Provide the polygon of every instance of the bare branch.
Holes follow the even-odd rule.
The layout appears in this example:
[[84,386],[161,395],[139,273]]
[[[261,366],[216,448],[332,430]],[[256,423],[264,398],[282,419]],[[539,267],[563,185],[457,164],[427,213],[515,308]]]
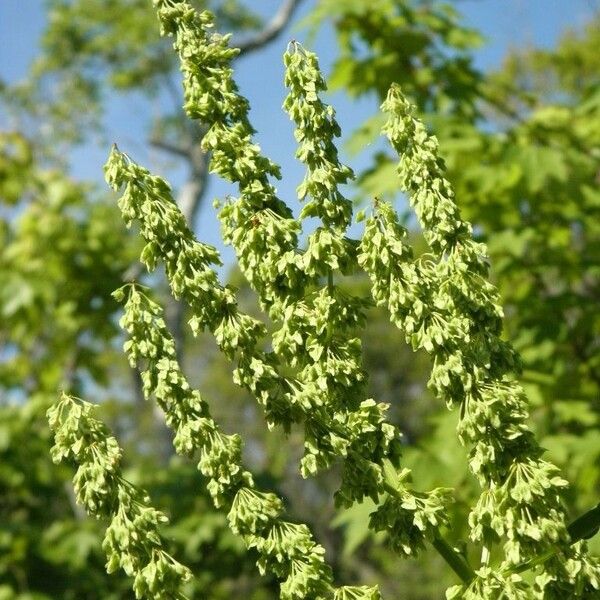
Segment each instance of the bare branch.
[[190,229],[194,230],[194,221],[203,197],[207,183],[209,166],[209,155],[202,150],[198,144],[189,151],[188,157],[190,168],[190,175],[188,179],[182,187],[177,198],[177,202],[187,222]]
[[[209,166],[209,155],[202,150],[199,144],[192,148],[188,157],[190,169],[190,175],[178,194],[177,203],[190,229],[194,230],[194,225],[198,211],[206,194]],[[173,299],[168,307],[168,319],[175,342],[177,356],[180,364],[184,365],[185,343],[185,330],[184,323],[185,307],[183,303]],[[200,136],[203,137],[206,132],[206,128],[201,128]]]
[[173,103],[174,112],[177,113],[181,110],[183,101],[181,86],[177,84],[174,80],[170,72],[165,72],[163,76],[163,81],[165,82],[165,86],[170,96]]
[[88,516],[82,506],[78,504],[76,498],[73,486],[70,481],[65,481],[63,484],[63,488],[69,501],[70,506],[75,520],[80,522],[85,520]]
[[[185,141],[178,145],[172,143],[155,136],[151,137],[148,141],[151,145],[165,152],[179,156],[184,158],[190,169],[190,175],[182,187],[177,199],[177,203],[185,217],[189,227],[193,229],[195,219],[203,198],[206,188],[208,176],[209,156],[200,148],[200,142],[206,132],[206,127],[200,125],[194,136],[198,139],[193,142],[191,134],[182,136]],[[135,261],[123,274],[123,282],[138,280],[145,271],[144,264]],[[176,322],[181,317],[175,317]]]
[[189,156],[191,151],[190,147],[186,145],[176,145],[156,137],[151,137],[148,141],[151,146],[169,153],[178,155],[189,160]]
[[286,0],[281,5],[278,11],[262,30],[255,35],[245,40],[240,40],[240,42],[235,42],[231,45],[240,49],[240,55],[242,55],[260,48],[277,37],[284,29],[303,0]]

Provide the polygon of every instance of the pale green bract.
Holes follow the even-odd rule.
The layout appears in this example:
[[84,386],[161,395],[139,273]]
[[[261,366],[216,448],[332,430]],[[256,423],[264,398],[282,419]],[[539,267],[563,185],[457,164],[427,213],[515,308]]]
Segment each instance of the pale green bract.
[[[461,219],[434,137],[430,136],[395,85],[381,108],[390,116],[383,131],[399,154],[400,188],[408,194],[431,252],[416,257],[392,206],[377,199],[360,241],[347,237],[353,207],[339,189],[354,176],[350,168],[340,163],[334,141],[341,134],[333,108],[322,102],[320,94],[326,87],[315,56],[293,41],[284,56],[286,84],[290,91],[283,105],[296,126],[297,157],[307,168],[297,192],[304,204],[298,220],[279,197],[269,177],[279,177],[279,167],[263,155],[253,139],[248,102],[238,92],[231,65],[237,50],[228,47],[228,37],[212,32],[213,18],[208,12],[198,13],[184,0],[154,0],[163,35],[173,36],[183,75],[186,113],[207,128],[201,147],[212,155],[211,171],[238,185],[239,197],[227,199],[219,214],[225,241],[233,246],[241,269],[275,327],[268,341],[266,324],[240,311],[233,288],[221,285],[214,267],[221,263],[216,249],[195,239],[164,180],[140,166],[114,146],[105,168],[107,183],[123,193],[118,203],[127,226],[136,220],[146,244],[140,258],[150,271],[162,262],[172,294],[190,307],[192,333],[211,332],[223,354],[234,363],[234,382],[250,392],[263,409],[268,427],[303,424],[305,440],[300,472],[307,478],[339,461],[343,465],[335,503],[347,507],[368,497],[376,503],[369,525],[372,530],[386,532],[392,547],[402,556],[415,556],[429,541],[463,580],[447,592],[447,598],[476,599],[600,598],[600,567],[581,541],[571,545],[561,498],[567,483],[543,454],[527,424],[528,402],[516,378],[520,359],[501,335],[503,315],[498,294],[489,281],[485,247],[473,240],[470,224]],[[376,586],[336,587],[322,550],[306,526],[281,520],[282,502],[276,495],[256,490],[251,474],[241,466],[241,437],[221,433],[199,392],[191,389],[177,362],[174,341],[165,324],[161,308],[132,283],[114,294],[126,304],[122,324],[130,336],[124,347],[132,366],[141,366],[144,394],[155,397],[175,435],[175,449],[182,455],[199,455],[199,465],[216,506],[228,509],[230,528],[258,552],[260,573],[270,572],[280,580],[282,599],[319,598],[375,600],[381,597]],[[433,356],[430,388],[451,407],[460,408],[458,436],[469,449],[469,465],[483,490],[469,517],[472,541],[483,547],[481,564],[475,570],[440,535],[447,522],[451,491],[441,487],[424,493],[412,490],[410,470],[400,467],[400,431],[386,420],[387,406],[364,396],[366,383],[359,332],[366,324],[365,310],[373,301],[389,310],[391,321],[406,333],[407,342]],[[371,298],[351,297],[335,281],[362,269],[372,281]],[[308,218],[319,221],[303,248],[298,245],[303,225]],[[536,578],[522,577],[521,572],[536,568]]]

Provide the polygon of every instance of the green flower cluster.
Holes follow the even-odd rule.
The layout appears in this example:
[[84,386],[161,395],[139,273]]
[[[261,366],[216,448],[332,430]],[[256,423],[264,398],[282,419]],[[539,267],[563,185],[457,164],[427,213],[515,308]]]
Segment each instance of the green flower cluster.
[[292,41],[284,55],[285,73],[285,84],[289,89],[289,93],[284,102],[284,108],[296,125],[295,138],[299,145],[295,156],[308,167],[305,179],[297,190],[300,201],[309,198],[299,217],[316,217],[320,219],[327,230],[335,230],[339,234],[344,232],[351,223],[352,213],[352,203],[342,195],[337,186],[346,183],[354,177],[352,170],[347,166],[340,163],[334,140],[342,134],[335,117],[334,108],[321,102],[319,93],[327,89],[315,54],[305,50],[298,42]]
[[[402,555],[414,555],[429,540],[464,582],[448,590],[447,597],[468,599],[600,598],[600,565],[588,556],[584,542],[571,545],[561,498],[567,483],[544,455],[527,425],[528,402],[516,378],[520,358],[501,336],[503,315],[496,289],[489,283],[485,247],[474,240],[470,224],[461,219],[436,143],[395,85],[381,107],[389,116],[384,132],[400,156],[400,187],[407,192],[431,252],[416,258],[393,208],[377,199],[360,241],[347,237],[353,207],[340,190],[354,175],[339,159],[334,140],[341,134],[333,109],[319,98],[325,87],[316,56],[292,41],[284,57],[289,93],[283,105],[296,125],[297,157],[307,168],[297,192],[304,204],[298,220],[279,198],[269,178],[279,176],[279,167],[262,155],[248,117],[248,101],[238,93],[230,63],[238,51],[227,46],[229,37],[210,32],[214,22],[209,12],[197,13],[186,0],[154,0],[163,34],[173,36],[184,78],[185,112],[206,130],[201,147],[212,155],[211,170],[239,187],[239,198],[227,200],[220,213],[224,239],[234,247],[240,267],[275,326],[269,351],[263,350],[267,329],[264,323],[240,311],[233,289],[220,283],[214,267],[221,263],[216,249],[195,239],[164,180],[136,164],[114,146],[105,168],[107,183],[123,193],[118,205],[128,226],[135,220],[146,243],[140,258],[150,271],[163,262],[172,294],[190,307],[192,333],[210,331],[224,355],[234,362],[234,382],[250,392],[263,408],[268,427],[302,424],[306,440],[300,471],[306,478],[342,460],[342,476],[335,503],[347,507],[368,497],[378,504],[369,521],[373,530],[387,532],[392,546]],[[177,453],[196,456],[216,506],[227,507],[230,528],[259,553],[259,570],[274,573],[281,581],[281,598],[379,599],[378,587],[335,587],[321,549],[306,526],[283,521],[281,499],[256,489],[251,474],[242,467],[240,436],[221,433],[199,392],[190,388],[176,359],[176,349],[160,308],[132,283],[114,293],[126,306],[121,323],[130,336],[124,347],[132,366],[141,368],[145,397],[155,397],[174,433]],[[473,541],[483,544],[482,564],[476,571],[440,537],[440,528],[448,524],[449,490],[413,491],[410,470],[400,468],[400,432],[385,420],[387,407],[366,396],[359,330],[366,325],[365,310],[373,301],[388,308],[392,322],[405,332],[408,343],[434,357],[429,386],[448,406],[460,408],[459,439],[470,448],[469,465],[484,490],[469,517]],[[139,527],[119,525],[120,555],[111,541],[109,564],[142,573],[146,564],[129,558],[129,547],[162,556],[155,527],[162,517],[147,506],[147,499],[123,500],[118,473],[120,450],[101,423],[89,419],[89,405],[63,399],[49,416],[57,437],[55,458],[73,457],[80,465],[76,482],[78,496],[92,514],[121,515],[120,502],[138,513],[127,513]],[[138,593],[149,594],[164,581],[166,593],[189,574],[168,556],[155,579]],[[372,300],[348,295],[334,280],[362,269],[370,276]],[[302,250],[298,241],[306,218],[319,221]],[[532,584],[519,573],[542,565]]]
[[[162,259],[173,294],[187,302],[193,312],[190,324],[194,332],[211,330],[224,354],[236,361],[234,381],[252,393],[264,408],[269,425],[279,424],[288,427],[293,422],[305,421],[305,454],[302,460],[302,474],[307,476],[329,466],[339,457],[345,458],[341,485],[336,498],[347,505],[368,495],[376,501],[380,495],[391,492],[383,473],[385,461],[397,460],[399,452],[398,431],[384,420],[386,406],[369,399],[358,402],[354,410],[332,410],[328,403],[327,378],[307,376],[307,372],[318,373],[335,367],[335,362],[316,361],[307,367],[306,382],[299,377],[286,378],[279,374],[278,355],[260,350],[259,343],[265,330],[264,325],[239,311],[232,290],[219,284],[217,273],[209,265],[219,262],[215,248],[195,240],[164,181],[131,161],[114,147],[105,168],[107,180],[114,188],[125,187],[119,205],[127,222],[139,220],[141,234],[147,242],[141,260],[151,269]],[[414,553],[429,539],[437,535],[438,528],[447,521],[445,506],[450,501],[448,490],[439,488],[427,494],[415,494],[403,483],[393,494],[402,497],[395,520],[374,516],[372,526],[387,530],[405,554]],[[304,330],[298,302],[288,314],[288,339],[305,338],[314,328],[314,319],[305,319]],[[294,352],[281,350],[283,335],[280,331],[273,339],[273,346],[279,348],[284,362],[294,365]],[[326,311],[320,316],[321,329],[336,326],[332,314]],[[328,297],[323,296],[323,309],[329,304]],[[338,319],[350,310],[346,306]],[[307,353],[303,350],[297,349],[300,357]],[[399,521],[407,526],[397,529]]]
[[154,0],[163,35],[173,35],[174,47],[180,58],[184,82],[185,110],[190,118],[199,120],[209,128],[202,141],[202,148],[212,153],[211,172],[239,185],[240,199],[226,205],[221,213],[225,241],[232,243],[236,249],[240,268],[253,287],[258,290],[265,309],[276,310],[274,304],[302,291],[301,277],[296,254],[299,226],[288,207],[277,197],[275,189],[269,181],[269,176],[280,177],[279,167],[260,153],[260,147],[252,142],[253,129],[248,118],[249,104],[239,93],[232,75],[231,61],[238,52],[228,46],[229,35],[224,36],[209,32],[213,26],[213,16],[207,11],[198,14],[186,0]]
[[[323,223],[308,238],[303,267],[307,276],[319,275],[328,277],[326,286],[301,301],[289,303],[282,328],[274,334],[274,348],[281,354],[293,359],[300,368],[298,377],[307,383],[321,389],[329,410],[334,414],[355,414],[365,393],[366,373],[362,370],[361,344],[355,330],[365,325],[365,309],[371,301],[343,293],[334,283],[334,272],[339,271],[343,274],[358,271],[357,252],[358,243],[344,235],[352,219],[352,203],[340,193],[339,186],[353,177],[352,169],[340,163],[334,140],[341,133],[332,107],[323,103],[318,94],[326,89],[315,53],[307,52],[298,42],[292,42],[284,56],[285,81],[290,91],[284,102],[284,107],[296,125],[295,136],[299,144],[296,157],[307,166],[305,179],[298,188],[299,200],[308,199],[299,217],[316,217]],[[370,525],[375,531],[388,531],[392,547],[403,554],[410,555],[422,546],[425,539],[432,539],[440,526],[446,523],[446,506],[451,501],[449,490],[438,488],[426,494],[412,491],[405,485],[411,474],[406,468],[400,478],[385,468],[398,463],[399,451],[396,447],[387,454],[374,454],[367,446],[361,449],[361,462],[371,461],[370,471],[365,471],[361,463],[347,460],[344,466],[344,479],[352,477],[366,489],[363,493],[378,501],[383,488],[388,494],[371,516]],[[363,497],[344,494],[343,485],[336,496],[337,503],[348,506]],[[399,431],[381,419],[381,430],[388,433],[391,439],[400,437]]]
[[159,533],[159,526],[169,521],[165,515],[151,506],[149,497],[141,490],[123,478],[121,472],[121,449],[105,425],[95,417],[93,405],[65,394],[48,410],[48,419],[56,441],[51,451],[54,462],[69,460],[78,466],[73,480],[77,502],[83,506],[89,515],[110,520],[102,546],[108,558],[106,569],[110,573],[121,567],[134,580],[133,587],[136,598],[146,598],[160,600],[165,598],[182,599],[186,598],[181,589],[183,583],[191,578],[190,571],[163,550],[163,542]]
[[113,294],[121,302],[125,300],[125,312],[119,324],[130,334],[124,348],[132,367],[144,365],[141,372],[144,393],[147,398],[154,396],[158,405],[164,412],[167,424],[175,432],[174,445],[178,453],[190,456],[200,453],[198,468],[208,480],[207,487],[217,507],[229,507],[228,522],[232,531],[242,537],[247,547],[255,549],[259,555],[258,565],[261,573],[274,573],[281,581],[281,598],[288,599],[321,598],[332,597],[332,573],[324,560],[324,549],[314,541],[307,526],[282,520],[283,503],[275,494],[257,491],[251,475],[242,465],[242,442],[239,434],[225,435],[212,418],[207,404],[198,391],[191,389],[177,361],[174,341],[166,326],[162,309],[134,285],[128,285]]
[[266,332],[265,324],[239,311],[233,289],[221,285],[213,266],[221,263],[215,247],[196,241],[176,203],[167,183],[131,161],[114,147],[104,168],[107,181],[114,189],[125,188],[118,205],[128,226],[135,218],[140,224],[140,233],[147,243],[141,254],[141,261],[152,271],[160,260],[164,263],[166,274],[173,295],[187,303],[193,315],[188,323],[195,335],[207,329],[214,335],[220,349],[228,358],[237,360],[234,376],[237,383],[250,391],[264,408],[269,425],[280,423],[286,428],[298,420],[297,411],[291,411],[285,398],[290,386],[275,370],[276,364],[271,354],[261,351],[258,344]]
[[[280,418],[305,422],[305,455],[301,463],[304,477],[330,465],[340,455],[345,459],[341,486],[335,497],[339,504],[348,505],[369,496],[376,500],[386,492],[382,463],[389,459],[397,465],[400,433],[385,421],[386,406],[361,396],[365,376],[360,367],[360,343],[351,330],[364,322],[362,300],[349,298],[333,287],[333,271],[350,272],[356,268],[356,242],[342,235],[351,218],[351,204],[336,189],[353,175],[349,168],[339,164],[333,138],[340,133],[331,108],[324,105],[316,93],[325,87],[314,56],[295,45],[286,55],[286,80],[291,89],[285,106],[297,124],[298,157],[308,165],[307,177],[299,189],[300,196],[311,196],[300,217],[317,216],[325,223],[309,236],[306,252],[298,249],[299,222],[292,218],[291,210],[276,196],[267,176],[279,176],[278,168],[260,154],[260,148],[251,141],[254,132],[248,120],[248,101],[238,94],[230,63],[235,54],[227,46],[228,37],[209,32],[213,21],[207,13],[195,15],[187,2],[155,2],[163,32],[175,36],[174,46],[181,59],[188,116],[199,119],[209,129],[202,142],[204,149],[212,153],[211,171],[239,185],[240,199],[227,203],[220,213],[225,241],[233,245],[241,269],[271,317],[282,325],[272,338],[277,360],[285,360],[299,370],[296,376],[287,380],[277,398],[289,407]],[[407,553],[413,553],[446,522],[445,507],[450,500],[448,490],[435,489],[421,503],[404,484],[401,493],[415,501],[398,503],[402,521],[411,525],[410,530],[394,528],[389,519],[375,517],[372,524],[385,527]],[[251,381],[237,368],[238,381],[251,390]],[[323,276],[329,278],[327,289],[313,290]]]
[[[451,406],[460,406],[459,437],[470,449],[469,465],[483,487],[483,492],[470,517],[473,539],[485,543],[483,569],[465,597],[482,598],[495,597],[495,584],[507,594],[509,589],[520,590],[524,585],[514,573],[507,578],[485,571],[492,543],[504,541],[504,568],[559,549],[565,557],[573,558],[573,568],[559,574],[552,561],[546,562],[546,572],[539,576],[536,585],[544,599],[556,588],[573,590],[582,586],[598,593],[598,574],[590,578],[584,558],[577,562],[566,530],[561,495],[568,482],[560,477],[556,467],[541,458],[543,453],[526,423],[528,407],[522,388],[514,378],[519,366],[518,357],[510,345],[501,339],[502,311],[496,289],[486,280],[488,272],[484,246],[473,240],[470,225],[461,219],[449,182],[445,179],[443,160],[439,157],[437,140],[428,134],[423,124],[412,116],[413,109],[397,87],[393,85],[382,108],[389,116],[384,132],[400,156],[398,171],[401,189],[408,194],[432,253],[415,259],[397,217],[390,205],[377,201],[373,215],[367,221],[358,261],[371,277],[373,297],[378,304],[387,306],[393,323],[403,330],[415,349],[422,348],[432,355],[434,361],[429,387]],[[515,591],[511,598],[531,597],[531,589],[524,593]]]

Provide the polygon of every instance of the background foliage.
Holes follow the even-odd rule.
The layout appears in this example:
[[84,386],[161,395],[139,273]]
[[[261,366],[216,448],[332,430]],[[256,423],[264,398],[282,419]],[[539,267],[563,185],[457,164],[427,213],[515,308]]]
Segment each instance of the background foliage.
[[[191,223],[206,197],[206,163],[195,147],[203,128],[185,120],[174,55],[159,34],[151,3],[145,0],[47,0],[48,19],[39,55],[26,82],[2,88],[3,107],[18,125],[0,136],[0,598],[128,598],[129,583],[105,572],[97,523],[86,519],[73,502],[68,473],[51,464],[45,411],[60,387],[96,400],[126,449],[128,476],[148,490],[172,521],[166,533],[173,553],[194,570],[197,597],[273,598],[275,587],[255,574],[254,559],[227,530],[224,517],[198,492],[200,476],[193,466],[171,455],[161,416],[142,400],[139,381],[131,375],[120,350],[119,309],[110,292],[141,272],[135,261],[139,241],[123,229],[113,197],[92,184],[72,180],[66,168],[64,153],[76,143],[102,133],[102,110],[110,93],[126,90],[172,100],[170,109],[154,115],[148,141],[165,156],[164,169],[183,169],[186,175],[178,191],[178,202]],[[330,87],[357,97],[383,97],[392,81],[399,82],[439,138],[461,209],[490,247],[492,267],[508,316],[506,333],[524,357],[524,380],[533,408],[533,425],[552,458],[572,481],[568,506],[572,517],[598,503],[600,488],[600,189],[600,59],[597,52],[600,14],[580,32],[567,32],[554,49],[516,48],[496,72],[480,73],[472,65],[473,52],[482,42],[480,35],[464,25],[455,3],[384,0],[339,2],[320,0],[304,24],[310,31],[330,23],[337,37],[337,55],[330,76]],[[367,533],[368,502],[337,514],[330,499],[339,475],[335,469],[315,480],[301,482],[294,467],[302,440],[265,432],[252,403],[231,382],[229,368],[208,338],[187,339],[182,308],[171,302],[168,315],[192,383],[211,390],[214,418],[246,436],[248,462],[261,481],[287,498],[291,514],[309,523],[334,560],[334,567],[346,581],[383,581],[382,590],[394,598],[435,599],[453,580],[433,554],[420,562],[400,562],[386,548],[384,539]],[[392,405],[392,418],[406,434],[405,459],[423,486],[452,485],[457,489],[459,509],[475,492],[453,430],[456,422],[426,391],[427,361],[411,354],[381,311],[374,308],[364,342],[371,394]],[[246,52],[260,50],[261,19],[232,0],[206,3],[216,12],[221,30],[234,30]],[[358,203],[376,196],[398,198],[392,159],[374,144],[369,166],[361,174],[355,191]],[[382,120],[377,115],[359,124],[348,141],[348,151],[360,151],[377,136]],[[255,299],[237,272],[229,274],[247,311],[257,311]],[[368,283],[356,279],[347,285],[361,289]],[[599,553],[598,535],[590,544]],[[164,286],[160,274],[150,281]]]

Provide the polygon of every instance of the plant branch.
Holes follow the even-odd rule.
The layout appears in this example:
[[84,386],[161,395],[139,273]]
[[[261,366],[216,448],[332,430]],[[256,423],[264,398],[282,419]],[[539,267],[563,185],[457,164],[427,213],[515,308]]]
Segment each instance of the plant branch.
[[440,536],[438,536],[431,542],[434,547],[446,562],[465,584],[469,584],[476,576],[474,572],[463,556],[459,553],[444,539]]
[[191,149],[188,145],[177,145],[166,141],[157,137],[151,137],[149,140],[150,145],[156,148],[169,153],[177,155],[189,160]]
[[262,30],[255,35],[245,40],[231,44],[240,50],[240,55],[242,55],[260,48],[277,37],[288,24],[297,8],[303,0],[287,0],[281,4],[278,11]]
[[[188,179],[181,188],[177,198],[177,203],[190,229],[193,230],[196,217],[206,193],[208,179],[210,158],[208,153],[204,152],[199,143],[190,147],[187,157],[190,168],[190,174]],[[185,307],[183,302],[174,300],[169,306],[170,326],[175,340],[176,352],[179,363],[184,366],[185,342],[185,334],[184,321]],[[206,134],[206,128],[202,127],[200,133],[200,140]]]
[[[476,576],[475,573],[466,560],[465,557],[452,547],[441,535],[439,529],[432,542],[433,546],[446,562],[465,584],[469,584]],[[404,479],[409,473],[408,469],[399,475],[389,459],[383,459],[384,479],[384,484],[386,491],[392,495],[398,495],[398,489]]]
[[166,87],[173,103],[175,113],[177,113],[181,110],[183,97],[182,97],[180,85],[179,87],[172,78],[170,73],[165,72],[163,78]]
[[[577,518],[566,527],[571,540],[572,545],[582,540],[591,538],[598,533],[600,526],[600,502],[598,505]],[[521,573],[537,566],[545,562],[550,558],[558,554],[559,550],[558,548],[542,555],[521,563],[509,569],[508,573]]]

